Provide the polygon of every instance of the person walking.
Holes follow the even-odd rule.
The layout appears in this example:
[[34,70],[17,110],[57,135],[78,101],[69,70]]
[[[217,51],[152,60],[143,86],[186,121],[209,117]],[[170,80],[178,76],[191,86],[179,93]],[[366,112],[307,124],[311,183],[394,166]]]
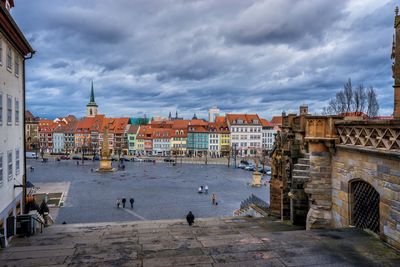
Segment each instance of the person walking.
[[212,199],[212,205],[216,205],[216,196],[213,192],[211,199]]
[[123,208],[125,208],[126,200],[126,198],[122,198],[122,202]]
[[120,200],[121,199],[117,198],[117,202],[116,203],[118,209],[120,206]]
[[208,194],[208,187],[209,186],[205,185],[204,190],[205,190],[205,194]]
[[195,218],[191,211],[190,210],[186,217],[186,219],[190,227],[194,222],[194,220]]
[[131,209],[133,209],[134,199],[135,198],[130,198]]

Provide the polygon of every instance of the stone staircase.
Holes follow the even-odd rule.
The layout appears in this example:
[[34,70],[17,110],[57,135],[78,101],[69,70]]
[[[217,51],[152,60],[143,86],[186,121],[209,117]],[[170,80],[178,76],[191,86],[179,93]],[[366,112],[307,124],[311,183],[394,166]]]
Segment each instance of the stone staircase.
[[310,161],[309,156],[307,153],[304,158],[300,158],[298,159],[298,163],[294,165],[292,176],[292,183],[303,183],[308,181],[310,177],[309,175],[310,173]]
[[233,215],[236,216],[241,216],[260,217],[264,217],[269,215],[269,204],[259,198],[253,194],[251,196],[246,199],[242,201],[239,209],[234,211]]
[[297,164],[294,164],[294,167],[292,173],[291,188],[289,193],[292,209],[291,219],[292,223],[299,225],[305,225],[308,211],[309,207],[307,194],[304,192],[305,184],[310,180],[310,159],[307,153],[303,158],[299,158]]

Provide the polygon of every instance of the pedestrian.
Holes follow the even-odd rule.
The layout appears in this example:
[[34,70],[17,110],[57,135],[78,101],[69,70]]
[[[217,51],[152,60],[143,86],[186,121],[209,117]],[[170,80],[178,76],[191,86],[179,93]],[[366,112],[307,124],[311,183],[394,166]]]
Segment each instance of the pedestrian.
[[92,167],[91,170],[92,174],[94,170],[93,169]]
[[213,192],[212,197],[212,204],[215,205],[216,205],[216,196]]
[[133,209],[134,200],[135,199],[131,198],[130,199],[131,208]]
[[201,194],[202,192],[202,190],[201,185],[198,190],[198,193]]
[[206,184],[204,188],[205,190],[205,194],[208,194],[208,186]]
[[190,227],[194,222],[194,220],[195,218],[191,211],[190,210],[186,217],[186,219]]
[[76,162],[77,166],[79,166],[79,161]]
[[118,209],[120,206],[120,200],[121,199],[117,198],[117,202],[116,203]]
[[126,200],[126,198],[122,198],[122,202],[123,208],[125,208]]

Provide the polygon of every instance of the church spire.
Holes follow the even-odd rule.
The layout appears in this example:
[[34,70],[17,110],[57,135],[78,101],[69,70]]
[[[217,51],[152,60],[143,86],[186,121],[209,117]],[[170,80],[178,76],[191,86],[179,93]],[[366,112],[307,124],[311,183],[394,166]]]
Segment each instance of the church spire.
[[97,114],[98,110],[98,106],[95,101],[94,93],[93,80],[91,84],[91,89],[90,100],[86,107],[87,113],[87,117],[95,117]]
[[94,93],[93,82],[93,80],[91,84],[91,89],[90,102],[95,103]]

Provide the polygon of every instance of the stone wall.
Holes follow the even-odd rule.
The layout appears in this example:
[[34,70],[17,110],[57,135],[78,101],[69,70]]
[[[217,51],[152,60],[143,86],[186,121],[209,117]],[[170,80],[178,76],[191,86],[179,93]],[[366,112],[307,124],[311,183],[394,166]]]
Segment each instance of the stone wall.
[[349,185],[352,180],[359,179],[368,183],[373,186],[380,196],[380,232],[381,238],[395,247],[400,248],[400,162],[398,157],[382,153],[373,153],[360,150],[351,149],[344,146],[338,146],[335,154],[332,159],[332,211],[334,227],[347,227],[351,225],[350,190]]
[[309,196],[309,201],[310,209],[307,216],[307,229],[328,228],[332,226],[332,215],[331,211],[332,205],[331,188],[332,190],[331,179],[331,154],[327,146],[323,142],[309,143],[310,159],[310,177],[309,182],[306,183],[305,191]]

